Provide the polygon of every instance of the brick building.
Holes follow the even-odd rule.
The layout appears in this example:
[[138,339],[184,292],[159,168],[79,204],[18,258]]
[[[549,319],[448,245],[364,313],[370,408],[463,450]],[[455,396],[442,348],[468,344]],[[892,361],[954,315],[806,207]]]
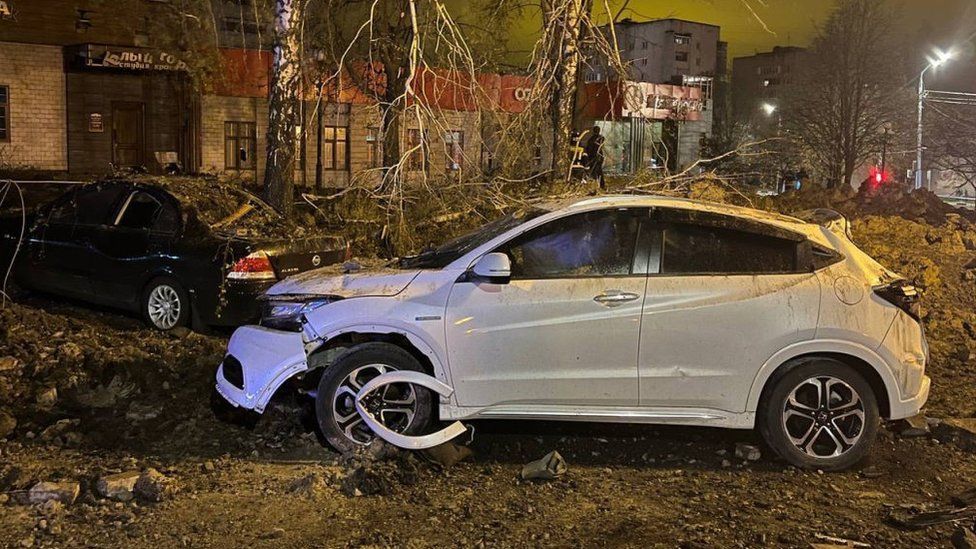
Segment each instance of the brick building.
[[[242,10],[239,1],[213,0],[219,38],[216,62],[221,65],[220,77],[201,93],[192,86],[184,59],[168,52],[148,47],[155,11],[166,7],[158,2],[127,2],[124,9],[104,0],[5,0],[10,16],[0,17],[0,169],[9,171],[27,168],[83,177],[108,173],[115,167],[143,168],[158,174],[175,164],[190,174],[202,172],[262,180],[264,173],[271,54],[265,49],[269,33],[252,19],[253,10]],[[323,186],[344,186],[357,177],[370,177],[380,165],[382,150],[378,125],[380,114],[375,101],[347,84],[323,91],[320,102],[314,84],[307,85],[296,165],[296,182],[311,186],[320,178]],[[460,174],[482,168],[482,159],[491,157],[483,149],[483,101],[475,102],[455,77],[431,74],[421,77],[426,114],[419,118],[405,115],[401,121],[401,150],[414,150],[407,163],[408,179]],[[488,108],[504,112],[518,112],[522,107],[515,89],[525,86],[521,78],[496,75],[479,75],[479,84],[492,101]],[[543,150],[537,155],[539,163],[548,162]]]

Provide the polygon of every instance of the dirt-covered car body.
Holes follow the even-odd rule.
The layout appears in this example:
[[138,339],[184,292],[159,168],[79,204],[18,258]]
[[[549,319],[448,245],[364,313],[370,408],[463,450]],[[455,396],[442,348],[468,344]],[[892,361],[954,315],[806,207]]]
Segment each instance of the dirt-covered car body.
[[826,357],[848,365],[872,385],[883,417],[902,418],[915,414],[926,400],[930,381],[923,373],[928,352],[915,311],[887,294],[903,282],[863,253],[836,227],[743,208],[670,198],[625,196],[600,198],[549,207],[538,213],[495,225],[385,272],[331,276],[317,270],[284,280],[267,291],[270,302],[302,302],[294,323],[281,326],[270,314],[261,325],[238,328],[230,342],[227,357],[217,376],[217,388],[232,404],[261,412],[283,381],[327,363],[328,350],[362,341],[385,341],[409,350],[435,379],[454,389],[450,396],[438,399],[440,419],[507,418],[659,423],[752,428],[769,382],[786,366],[809,357]]
[[138,312],[149,282],[163,277],[187,292],[193,321],[208,325],[237,325],[258,319],[259,309],[257,297],[283,277],[343,259],[346,251],[342,239],[331,236],[284,240],[242,236],[215,228],[200,219],[195,211],[162,186],[128,181],[106,181],[78,187],[29,214],[5,219],[0,233],[4,266],[13,257],[13,276],[19,286]]

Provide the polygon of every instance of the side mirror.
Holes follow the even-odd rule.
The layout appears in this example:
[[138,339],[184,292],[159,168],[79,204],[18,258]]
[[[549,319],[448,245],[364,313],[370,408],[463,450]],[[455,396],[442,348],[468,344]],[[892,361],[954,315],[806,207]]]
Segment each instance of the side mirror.
[[494,252],[482,256],[474,265],[472,269],[473,274],[478,277],[493,283],[504,284],[508,282],[511,276],[511,264],[510,259],[506,253]]

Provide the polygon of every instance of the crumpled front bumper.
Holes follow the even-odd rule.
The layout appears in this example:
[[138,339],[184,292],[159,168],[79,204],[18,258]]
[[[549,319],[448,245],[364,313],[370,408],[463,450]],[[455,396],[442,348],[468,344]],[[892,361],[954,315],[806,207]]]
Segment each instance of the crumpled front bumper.
[[[301,333],[279,331],[257,326],[244,326],[236,330],[230,339],[227,355],[218,369],[216,376],[216,388],[219,394],[233,405],[261,413],[277,389],[289,378],[307,369],[306,353]],[[240,362],[241,376],[226,375],[225,366],[232,367],[229,356]],[[234,379],[237,384],[228,378]]]

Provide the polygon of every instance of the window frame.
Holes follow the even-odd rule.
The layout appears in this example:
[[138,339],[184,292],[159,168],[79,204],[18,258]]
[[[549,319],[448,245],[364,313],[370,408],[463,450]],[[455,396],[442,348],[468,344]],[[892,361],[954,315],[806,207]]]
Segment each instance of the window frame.
[[[325,132],[331,131],[333,137],[329,138],[323,135],[322,140],[323,147],[329,146],[325,151],[331,151],[331,154],[323,154],[323,171],[348,172],[350,168],[349,164],[350,156],[350,134],[348,126],[330,125],[322,125],[322,131]],[[337,152],[337,148],[340,143],[344,145],[341,157]],[[338,136],[341,129],[344,134],[344,138],[340,140]],[[343,165],[339,167],[338,162],[341,158]]]
[[634,216],[638,225],[636,231],[634,248],[630,264],[630,272],[617,274],[591,274],[571,276],[564,275],[554,276],[523,276],[513,274],[510,279],[514,281],[605,279],[627,278],[649,276],[649,262],[654,243],[653,238],[648,238],[654,235],[646,229],[654,224],[651,218],[652,208],[639,206],[637,207],[619,207],[603,208],[569,213],[533,226],[492,247],[487,253],[504,253],[508,256],[508,249],[530,234],[551,224],[564,222],[570,218],[602,213],[622,212],[629,213]]
[[[449,129],[444,132],[443,138],[445,157],[445,171],[449,173],[461,172],[464,165],[464,152],[465,138],[464,131],[460,129]],[[447,140],[450,135],[451,140]],[[453,138],[457,136],[456,140]],[[455,159],[455,152],[457,157]]]
[[[253,121],[231,120],[224,120],[224,169],[238,171],[252,171],[257,169],[257,137],[256,130],[257,124]],[[250,167],[242,167],[240,158],[241,144],[242,141],[249,141],[250,145],[247,150]],[[227,165],[227,148],[228,142],[234,142],[235,146],[234,165]],[[242,135],[240,129],[250,127],[249,135]],[[236,127],[236,131],[233,136],[229,134],[228,129],[230,126]]]
[[369,169],[374,169],[382,167],[382,159],[380,134],[378,126],[368,126],[366,129],[366,167]]
[[3,99],[0,103],[0,112],[2,112],[2,124],[0,124],[0,129],[3,133],[0,137],[0,143],[9,143],[11,140],[11,113],[10,104],[11,106],[10,86],[6,84],[0,84],[0,87],[3,91]]
[[[410,152],[407,160],[407,171],[427,173],[430,164],[429,160],[429,137],[427,129],[422,130],[418,128],[407,128],[406,143],[406,150],[414,149],[419,146],[419,150],[414,150]],[[416,136],[416,143],[413,137]]]
[[[769,230],[759,230],[747,220],[729,216],[715,216],[727,218],[727,224],[711,220],[701,221],[679,220],[657,220],[650,224],[649,233],[654,242],[650,246],[650,254],[648,276],[659,277],[707,277],[776,276],[806,274],[811,274],[815,271],[811,254],[811,244],[808,239],[799,235],[799,240],[785,237],[775,233],[777,228],[769,226]],[[792,242],[795,246],[793,257],[793,269],[786,271],[703,272],[663,272],[664,264],[666,230],[681,225],[707,229],[711,228],[764,238]],[[741,222],[743,226],[735,226],[736,222]],[[757,221],[754,225],[765,225]]]

